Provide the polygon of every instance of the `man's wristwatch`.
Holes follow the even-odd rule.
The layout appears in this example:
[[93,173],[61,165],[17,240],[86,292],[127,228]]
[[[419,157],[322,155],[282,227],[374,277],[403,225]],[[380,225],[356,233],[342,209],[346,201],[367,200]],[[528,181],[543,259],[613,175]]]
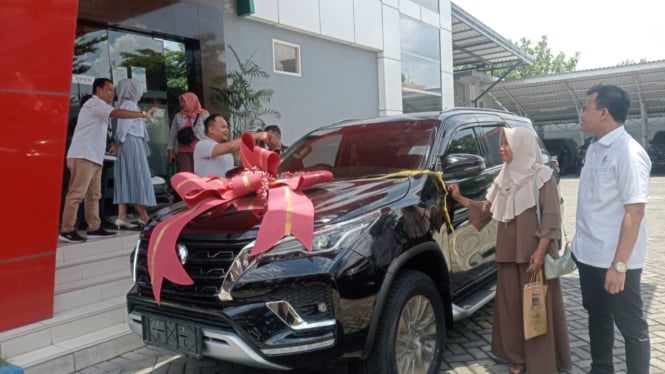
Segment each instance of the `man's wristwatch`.
[[612,266],[616,272],[617,271],[619,273],[625,273],[627,270],[627,266],[624,262],[620,262],[616,261],[614,262],[613,262]]
[[143,111],[141,112],[144,118],[147,118],[147,114],[146,111]]

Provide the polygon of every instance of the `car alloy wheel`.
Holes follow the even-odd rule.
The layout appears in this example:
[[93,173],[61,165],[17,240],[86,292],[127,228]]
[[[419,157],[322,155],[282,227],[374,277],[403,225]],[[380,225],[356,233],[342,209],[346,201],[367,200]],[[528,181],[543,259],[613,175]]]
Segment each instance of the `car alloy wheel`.
[[372,374],[376,373],[397,374],[434,374],[438,373],[442,358],[446,332],[445,313],[439,291],[429,276],[419,271],[403,269],[392,283],[381,313],[373,348],[366,361],[355,363],[350,366],[352,373]]
[[398,326],[395,345],[395,350],[398,373],[403,374],[427,373],[434,359],[437,342],[437,334],[436,317],[432,305],[428,299],[421,295],[416,295],[407,302],[402,311]]

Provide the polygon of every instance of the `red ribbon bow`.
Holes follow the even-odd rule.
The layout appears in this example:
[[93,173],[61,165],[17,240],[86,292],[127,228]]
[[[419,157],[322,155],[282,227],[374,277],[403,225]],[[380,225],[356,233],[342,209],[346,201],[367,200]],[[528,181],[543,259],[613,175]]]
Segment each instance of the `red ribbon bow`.
[[171,184],[189,208],[166,219],[156,225],[150,238],[148,249],[148,268],[155,300],[160,304],[163,279],[182,285],[192,285],[193,281],[180,263],[175,249],[179,235],[187,224],[204,212],[244,196],[257,193],[258,209],[265,209],[255,244],[249,256],[256,256],[269,250],[274,244],[285,236],[292,235],[300,240],[308,250],[312,251],[314,207],[310,199],[300,190],[314,184],[331,180],[333,175],[328,171],[315,171],[277,177],[277,171],[280,160],[279,154],[256,146],[253,137],[245,132],[241,138],[240,158],[245,169],[242,173],[229,179],[212,176],[201,178],[191,173],[183,172],[175,174],[171,180]]

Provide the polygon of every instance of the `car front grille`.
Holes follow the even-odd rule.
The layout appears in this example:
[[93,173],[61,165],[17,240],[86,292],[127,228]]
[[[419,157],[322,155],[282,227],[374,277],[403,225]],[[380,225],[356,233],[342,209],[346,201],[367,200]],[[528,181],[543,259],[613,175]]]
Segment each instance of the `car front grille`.
[[[251,240],[223,240],[217,239],[212,241],[189,239],[182,240],[178,243],[186,246],[189,254],[184,268],[195,283],[191,285],[185,286],[175,284],[165,279],[162,286],[161,298],[166,301],[181,303],[203,307],[211,307],[215,305],[219,305],[218,294],[226,273],[237,255]],[[137,290],[143,295],[153,296],[152,288],[148,271],[147,260],[148,241],[141,241],[138,255],[136,271],[136,282]]]
[[[224,305],[232,305],[256,303],[284,300],[289,302],[304,319],[310,322],[319,321],[334,318],[333,304],[330,286],[323,282],[280,282],[274,285],[269,289],[260,289],[255,292],[239,292],[234,295],[234,301],[225,303],[219,300],[218,295],[226,273],[238,254],[251,240],[232,240],[228,239],[200,240],[181,237],[178,243],[186,246],[189,254],[184,268],[195,284],[186,286],[175,284],[164,278],[161,291],[161,300],[173,303],[207,309],[218,309]],[[147,297],[154,297],[148,271],[147,260],[148,240],[142,240],[139,248],[136,269],[136,285],[138,293]],[[325,308],[319,309],[321,303],[325,304]]]

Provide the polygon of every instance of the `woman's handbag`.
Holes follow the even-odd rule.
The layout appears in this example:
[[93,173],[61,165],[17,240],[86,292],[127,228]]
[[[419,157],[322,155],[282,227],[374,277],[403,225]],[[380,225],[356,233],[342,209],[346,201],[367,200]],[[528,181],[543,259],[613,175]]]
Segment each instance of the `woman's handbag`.
[[[563,255],[556,259],[552,257],[549,253],[546,253],[544,260],[543,269],[545,278],[548,280],[554,279],[566,274],[573,272],[576,268],[576,264],[572,258],[570,246],[570,242],[568,242],[565,228],[562,223],[562,227],[564,235],[565,247]],[[539,196],[536,182],[537,178],[537,172],[534,181],[534,186],[538,224],[540,225],[540,215]]]
[[523,286],[523,316],[524,338],[527,340],[547,333],[547,318],[546,303],[547,285],[544,284],[542,277],[542,271],[532,273],[530,282]]
[[550,280],[572,272],[576,269],[576,264],[572,258],[570,246],[570,242],[566,242],[564,252],[558,259],[554,259],[551,255],[547,254],[546,255],[544,260],[543,269],[546,279]]
[[187,126],[179,130],[177,134],[178,143],[182,145],[188,145],[195,141],[197,138],[193,130],[194,127],[199,117],[198,113],[196,117],[192,122],[192,126]]

